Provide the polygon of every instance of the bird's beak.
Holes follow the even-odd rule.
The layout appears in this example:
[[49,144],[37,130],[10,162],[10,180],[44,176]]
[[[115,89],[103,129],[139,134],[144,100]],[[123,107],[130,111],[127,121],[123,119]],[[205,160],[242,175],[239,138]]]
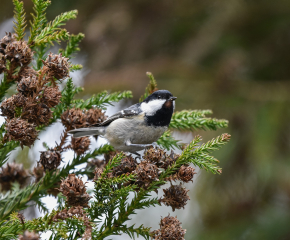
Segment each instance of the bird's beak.
[[169,100],[173,101],[177,99],[177,97],[171,97]]

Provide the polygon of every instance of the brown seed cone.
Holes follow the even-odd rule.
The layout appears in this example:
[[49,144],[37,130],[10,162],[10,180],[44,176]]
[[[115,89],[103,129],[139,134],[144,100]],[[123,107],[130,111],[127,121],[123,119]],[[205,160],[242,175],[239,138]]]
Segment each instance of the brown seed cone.
[[40,240],[40,236],[37,234],[33,232],[30,232],[26,230],[23,235],[20,235],[18,240]]
[[7,33],[6,31],[6,36],[3,37],[0,41],[0,47],[4,49],[6,49],[6,47],[8,44],[13,42],[16,41],[16,34],[11,34],[11,32]]
[[7,120],[6,125],[6,132],[5,139],[6,139],[10,141],[12,140],[21,142],[20,143],[21,147],[23,147],[23,145],[30,147],[34,142],[37,138],[38,132],[35,128],[35,125],[27,122],[28,121],[18,118],[14,118],[10,120]]
[[41,151],[40,159],[40,163],[43,167],[46,172],[47,168],[49,171],[54,170],[60,165],[62,159],[61,158],[61,154],[57,151],[50,150],[42,152]]
[[55,223],[56,222],[59,220],[64,220],[73,216],[79,217],[83,217],[85,214],[83,207],[79,206],[75,206],[68,209],[63,209],[63,210],[58,212],[52,219]]
[[27,105],[22,109],[22,113],[21,117],[28,120],[28,122],[33,123],[34,123],[38,126],[43,124],[44,125],[48,125],[50,120],[52,117],[52,113],[50,109],[46,104],[42,103],[36,103],[32,100],[34,99],[28,99]]
[[186,238],[184,238],[186,231],[185,229],[182,229],[181,224],[181,222],[176,218],[168,215],[167,217],[163,218],[161,218],[160,227],[161,228],[152,232],[154,240],[183,240]]
[[19,183],[21,187],[25,186],[29,177],[28,173],[27,171],[23,169],[23,164],[9,163],[5,166],[7,167],[2,167],[0,173],[0,179],[1,191],[7,191],[11,189],[12,185],[13,182],[17,182]]
[[121,160],[121,162],[118,166],[114,167],[112,172],[114,176],[119,176],[123,174],[129,174],[133,172],[136,169],[137,165],[137,161],[130,155],[127,156]]
[[152,147],[150,148],[145,150],[143,158],[148,161],[155,164],[159,167],[162,168],[166,165],[169,165],[167,164],[166,164],[168,156],[167,155],[164,150],[157,147]]
[[88,125],[85,119],[85,115],[83,113],[81,109],[76,109],[72,108],[74,109],[69,109],[64,112],[61,116],[61,120],[63,125],[65,126],[68,131],[74,129],[88,126]]
[[38,76],[37,71],[36,71],[31,67],[27,66],[22,68],[21,68],[18,74],[18,78],[19,82],[22,78],[37,78]]
[[18,65],[25,66],[29,64],[32,60],[33,56],[33,52],[32,51],[28,46],[26,41],[15,41],[8,44],[7,45],[5,50],[6,56],[5,54],[6,59],[7,59],[18,64]]
[[27,103],[27,98],[23,95],[20,93],[13,95],[13,102],[16,107],[24,107]]
[[49,107],[51,108],[56,106],[60,101],[61,97],[61,92],[59,90],[58,86],[54,86],[56,87],[46,87],[43,92],[43,96],[42,101],[43,102]]
[[0,108],[2,113],[1,115],[7,117],[9,119],[10,119],[14,118],[15,114],[14,98],[13,96],[9,98],[4,100],[1,104]]
[[179,170],[177,175],[179,179],[180,180],[187,183],[187,182],[192,181],[194,174],[196,174],[195,171],[195,169],[190,166],[187,166],[183,165]]
[[88,202],[91,197],[87,194],[86,190],[85,185],[82,180],[76,177],[75,174],[69,174],[67,178],[61,181],[60,189],[61,193],[67,197],[67,204],[71,206],[79,206],[88,207]]
[[20,81],[17,86],[17,90],[26,97],[33,96],[34,92],[35,94],[37,90],[37,78],[34,76],[28,76],[30,77],[22,78]]
[[35,178],[35,183],[39,182],[42,177],[43,177],[45,173],[44,168],[38,161],[36,167],[33,168],[33,174]]
[[101,176],[101,175],[103,172],[103,168],[100,168],[96,167],[94,173],[95,174],[93,179],[94,181],[98,180]]
[[159,173],[157,166],[151,163],[146,161],[142,161],[136,168],[134,172],[137,175],[137,179],[136,184],[145,188],[153,181],[158,181],[158,171]]
[[101,109],[96,108],[94,109],[89,109],[85,114],[85,119],[88,124],[91,125],[102,123],[103,121],[107,119],[107,118],[104,113],[103,113]]
[[73,138],[72,136],[71,147],[76,154],[79,155],[83,154],[83,153],[89,149],[90,141],[89,137]]
[[47,58],[43,63],[47,68],[48,78],[54,77],[59,80],[67,77],[69,73],[69,67],[68,58],[62,57],[62,55],[61,54],[57,55],[53,54],[49,54]]
[[94,178],[95,174],[93,172],[96,170],[94,169],[103,168],[105,166],[105,162],[104,160],[96,159],[90,159],[87,163],[85,170],[91,173],[87,173],[87,176],[89,180],[92,180]]
[[163,202],[166,206],[171,206],[173,211],[175,211],[175,209],[179,209],[184,208],[184,207],[189,199],[190,201],[190,199],[187,193],[190,190],[188,190],[181,186],[181,184],[179,185],[172,185],[167,189],[163,189],[164,193],[164,198],[160,199],[159,202]]

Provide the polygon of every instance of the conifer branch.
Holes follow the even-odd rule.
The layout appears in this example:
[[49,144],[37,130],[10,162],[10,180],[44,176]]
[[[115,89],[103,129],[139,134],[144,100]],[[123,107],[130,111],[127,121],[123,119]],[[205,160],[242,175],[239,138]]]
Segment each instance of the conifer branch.
[[161,146],[167,150],[169,150],[173,148],[181,149],[181,144],[179,144],[180,141],[173,138],[170,130],[166,130],[168,131],[164,132],[162,136],[158,139],[157,144]]
[[14,0],[13,1],[13,3],[15,7],[14,10],[14,17],[16,21],[15,23],[14,21],[15,26],[14,27],[15,32],[17,36],[17,40],[19,41],[23,39],[25,35],[25,29],[27,25],[26,24],[25,16],[26,14],[24,10],[23,3],[22,1]]
[[69,34],[68,36],[68,32],[64,29],[60,29],[61,26],[65,25],[65,22],[71,19],[75,19],[77,16],[77,10],[73,10],[68,12],[63,13],[55,18],[53,21],[49,22],[45,28],[44,27],[36,37],[35,35],[34,41],[35,45],[40,45],[46,43],[50,43],[51,45],[54,41],[58,42],[61,40],[68,40]]
[[4,74],[4,78],[2,80],[0,84],[0,101],[1,103],[3,99],[8,90],[13,84],[14,82],[10,80],[9,81],[6,74]]
[[104,91],[96,95],[94,95],[90,98],[84,101],[85,100],[75,100],[74,103],[74,107],[76,108],[85,109],[89,109],[93,107],[91,106],[95,106],[97,107],[105,110],[107,105],[113,105],[112,101],[113,102],[117,102],[125,98],[132,98],[132,93],[131,91],[117,92],[109,94],[108,93],[107,91]]
[[[71,58],[72,54],[76,53],[76,52],[80,51],[79,46],[80,41],[86,36],[82,33],[77,34],[79,35],[70,35],[69,40],[68,42],[65,50],[61,49],[59,51],[64,57]],[[79,70],[78,68],[77,70]],[[75,69],[75,66],[74,67]]]
[[70,71],[72,72],[77,71],[83,69],[83,66],[80,64],[72,64],[70,67]]
[[157,90],[157,83],[152,73],[151,72],[148,72],[145,74],[149,77],[150,81],[148,85],[145,90],[145,94],[144,95],[140,97],[139,102],[141,102],[151,94],[155,91]]
[[38,36],[43,29],[47,21],[46,16],[46,11],[47,7],[51,4],[51,1],[47,0],[33,0],[31,1],[35,4],[34,5],[33,9],[35,13],[30,15],[32,15],[33,22],[30,22],[31,26],[30,31],[30,36],[28,42],[30,44],[34,44],[36,36]]
[[201,111],[191,111],[185,110],[183,111],[174,113],[171,120],[169,127],[174,129],[181,130],[194,130],[198,129],[207,130],[216,130],[219,128],[226,128],[228,125],[228,121],[223,119],[219,120],[215,118],[207,118],[203,115],[207,114],[207,112]]

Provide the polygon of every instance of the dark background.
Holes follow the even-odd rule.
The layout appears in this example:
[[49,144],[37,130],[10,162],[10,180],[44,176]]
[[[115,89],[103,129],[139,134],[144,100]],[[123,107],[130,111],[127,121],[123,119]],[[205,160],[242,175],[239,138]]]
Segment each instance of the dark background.
[[[48,12],[49,21],[65,10],[79,9],[78,19],[68,22],[67,29],[72,33],[84,32],[86,36],[81,45],[82,52],[76,57],[84,62],[83,80],[81,83],[85,89],[84,97],[105,89],[118,90],[132,89],[136,103],[148,82],[145,71],[152,71],[157,80],[160,89],[169,89],[177,98],[177,110],[186,109],[213,109],[214,117],[229,119],[229,128],[213,132],[200,132],[206,141],[223,132],[232,134],[232,141],[215,154],[223,168],[223,175],[217,176],[201,171],[195,177],[194,185],[189,183],[191,200],[184,210],[177,211],[187,231],[186,239],[224,240],[229,239],[290,239],[290,111],[289,107],[290,73],[290,0],[272,1],[268,0],[244,1],[184,0],[136,1],[54,0]],[[10,0],[1,0],[0,17],[2,23],[2,34],[13,16],[13,7]],[[136,219],[150,226],[150,212]],[[24,0],[25,8],[30,12],[32,7],[30,0]]]

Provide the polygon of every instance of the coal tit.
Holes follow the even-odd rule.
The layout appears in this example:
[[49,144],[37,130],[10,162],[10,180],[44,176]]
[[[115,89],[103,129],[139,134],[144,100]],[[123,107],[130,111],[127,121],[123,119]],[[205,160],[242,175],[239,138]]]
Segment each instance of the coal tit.
[[127,108],[116,113],[103,122],[88,128],[81,128],[69,131],[74,137],[80,137],[94,135],[99,135],[105,137],[116,150],[134,153],[154,145],[159,138],[168,128],[174,110],[176,97],[174,97],[168,90],[160,90],[156,91],[146,98],[143,102],[135,104]]

